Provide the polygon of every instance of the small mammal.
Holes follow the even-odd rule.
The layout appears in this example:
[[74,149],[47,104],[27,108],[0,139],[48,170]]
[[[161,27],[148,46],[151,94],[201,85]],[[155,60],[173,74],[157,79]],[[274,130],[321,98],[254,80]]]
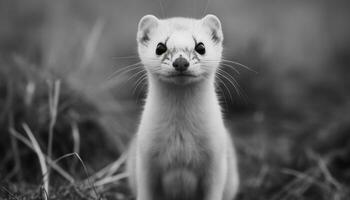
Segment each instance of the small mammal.
[[206,15],[203,19],[180,18],[159,19],[152,15],[146,15],[139,21],[137,37],[139,56],[147,72],[149,86],[144,109],[138,131],[130,146],[127,167],[130,186],[138,200],[233,200],[238,188],[239,177],[238,177],[236,156],[231,138],[224,124],[215,88],[215,74],[221,60],[223,36],[221,23],[215,15]]

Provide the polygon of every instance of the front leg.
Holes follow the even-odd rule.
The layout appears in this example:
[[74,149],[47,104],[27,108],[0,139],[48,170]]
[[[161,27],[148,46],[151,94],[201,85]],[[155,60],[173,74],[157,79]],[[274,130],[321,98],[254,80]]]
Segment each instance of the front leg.
[[206,188],[207,188],[204,200],[222,200],[227,176],[227,160],[224,154],[219,153],[221,154],[216,155],[214,160],[213,158],[213,161],[212,166],[209,171],[206,180]]
[[144,151],[140,151],[139,150],[138,155],[136,162],[136,174],[137,196],[136,200],[154,200],[155,196],[154,192],[152,188],[154,188],[154,184],[153,180],[155,180],[155,177],[152,177],[152,168],[151,163],[148,159],[147,153]]
[[148,181],[147,183],[148,177],[148,173],[146,169],[145,163],[141,157],[140,154],[137,158],[136,165],[136,178],[137,190],[136,192],[137,198],[135,199],[140,200],[152,200],[151,196]]

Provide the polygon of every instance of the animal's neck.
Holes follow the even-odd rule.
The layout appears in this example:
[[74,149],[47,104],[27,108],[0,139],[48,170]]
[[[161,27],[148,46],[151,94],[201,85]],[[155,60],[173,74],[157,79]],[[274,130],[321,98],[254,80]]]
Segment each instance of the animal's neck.
[[155,118],[160,118],[157,120],[170,120],[183,123],[184,121],[192,123],[202,121],[207,121],[207,118],[216,117],[213,120],[214,124],[216,120],[221,120],[221,114],[220,109],[215,91],[214,80],[204,80],[197,83],[186,85],[175,85],[162,82],[151,78],[149,81],[149,90],[146,102],[145,113],[150,115],[146,117],[151,117],[155,120]]

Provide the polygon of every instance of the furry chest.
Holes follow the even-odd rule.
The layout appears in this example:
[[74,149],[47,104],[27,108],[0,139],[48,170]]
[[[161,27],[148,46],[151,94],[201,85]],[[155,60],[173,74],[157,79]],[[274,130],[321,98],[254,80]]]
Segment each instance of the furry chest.
[[177,168],[186,168],[196,170],[200,169],[204,165],[209,162],[211,155],[209,144],[206,137],[199,133],[193,133],[185,131],[179,132],[172,131],[167,133],[157,134],[154,141],[151,152],[151,159],[157,164],[159,168],[164,170],[168,169]]

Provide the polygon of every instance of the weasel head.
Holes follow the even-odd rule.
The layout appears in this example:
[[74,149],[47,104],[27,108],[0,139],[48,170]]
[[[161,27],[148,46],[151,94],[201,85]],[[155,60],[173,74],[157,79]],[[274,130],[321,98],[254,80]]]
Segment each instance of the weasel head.
[[138,45],[138,51],[141,61],[146,69],[150,78],[153,78],[164,82],[181,85],[189,84],[205,80],[213,79],[217,68],[221,60],[223,36],[220,20],[215,15],[207,15],[201,19],[181,18],[159,19],[152,15],[146,15],[140,21],[138,27],[137,39]]

